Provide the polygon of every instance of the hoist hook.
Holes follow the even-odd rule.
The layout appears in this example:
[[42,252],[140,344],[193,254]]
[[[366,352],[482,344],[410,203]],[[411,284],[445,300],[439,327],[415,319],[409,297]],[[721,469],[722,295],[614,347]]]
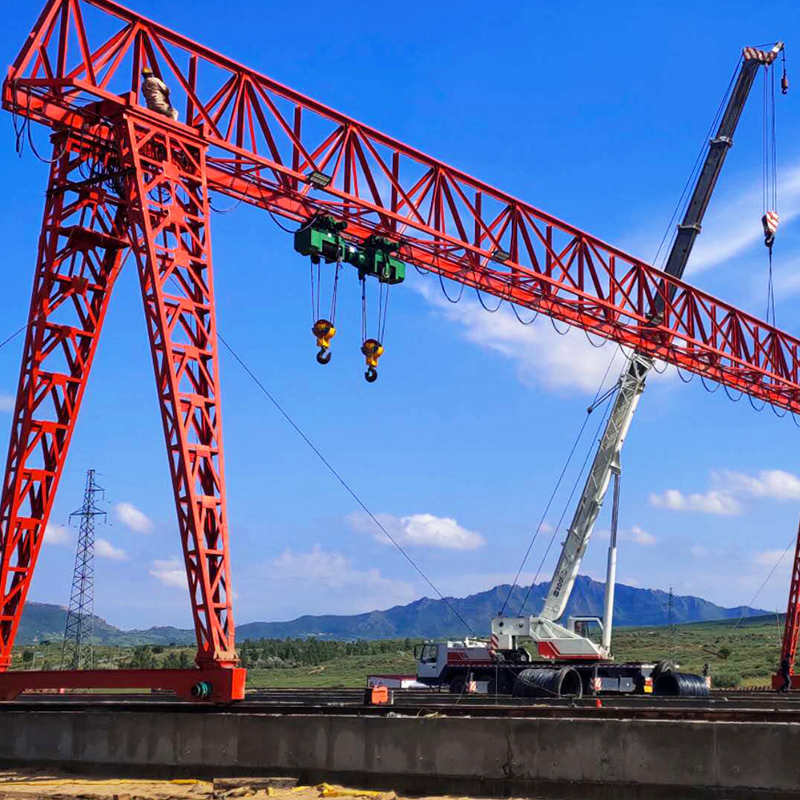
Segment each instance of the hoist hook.
[[328,364],[330,361],[332,356],[331,352],[323,347],[322,346],[316,355],[316,359],[319,364],[324,365]]
[[318,319],[313,325],[311,331],[315,337],[317,346],[320,348],[316,356],[317,362],[322,365],[328,364],[332,356],[329,351],[331,339],[336,335],[336,329],[332,323],[326,319]]
[[781,89],[782,94],[785,95],[788,93],[789,87],[789,81],[787,75],[786,66],[786,62],[785,47],[782,51],[782,66]]
[[367,369],[365,373],[365,379],[371,383],[376,381],[378,376],[377,370],[378,362],[384,352],[384,348],[378,340],[370,338],[365,340],[362,345],[361,351],[365,358]]
[[762,217],[762,225],[765,245],[771,250],[774,243],[775,235],[779,225],[779,216],[777,212],[773,211],[767,211]]

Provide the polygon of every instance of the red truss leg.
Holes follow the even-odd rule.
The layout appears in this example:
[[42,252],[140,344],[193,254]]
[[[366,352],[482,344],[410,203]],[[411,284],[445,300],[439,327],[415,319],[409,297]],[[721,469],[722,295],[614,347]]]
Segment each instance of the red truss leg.
[[[798,640],[798,635],[800,631],[800,526],[799,529],[792,569],[792,573],[781,653],[781,659],[788,658],[791,672],[791,689],[800,689],[800,675],[795,675],[794,670]],[[779,672],[772,677],[773,688],[778,689],[783,683],[783,679]]]
[[35,276],[0,507],[0,672],[10,667],[11,652],[29,585],[64,463],[112,289],[129,239],[122,225],[123,209],[114,188],[119,172],[117,153],[101,144],[87,144],[88,137],[62,133],[55,140]]
[[236,663],[228,554],[228,536],[224,479],[218,367],[205,148],[199,139],[151,122],[127,117],[123,160],[134,169],[130,187],[130,237],[137,260],[174,491],[198,645],[197,663],[201,668],[231,666]]

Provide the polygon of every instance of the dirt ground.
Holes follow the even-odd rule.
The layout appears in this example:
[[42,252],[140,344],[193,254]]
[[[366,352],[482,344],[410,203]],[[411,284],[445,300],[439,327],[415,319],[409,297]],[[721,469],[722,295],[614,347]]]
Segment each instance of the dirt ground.
[[[238,798],[249,800],[322,800],[326,798],[345,800],[401,800],[395,793],[363,790],[325,783],[314,786],[298,785],[293,778],[222,778],[211,781],[188,779],[163,780],[94,778],[43,771],[8,770],[0,772],[0,800],[32,800],[40,798],[51,800],[223,800]],[[445,800],[442,798],[415,798],[415,800]]]

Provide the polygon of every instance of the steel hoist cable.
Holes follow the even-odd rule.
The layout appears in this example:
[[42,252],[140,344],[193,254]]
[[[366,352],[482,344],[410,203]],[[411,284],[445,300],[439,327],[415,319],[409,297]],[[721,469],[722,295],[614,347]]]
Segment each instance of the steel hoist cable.
[[470,634],[474,635],[470,625],[459,611],[443,594],[428,576],[365,503],[358,494],[289,414],[253,371],[228,342],[218,330],[217,335],[219,340],[281,416],[313,452],[328,471],[353,499],[424,581],[443,602],[448,609],[463,625]]
[[615,351],[607,367],[592,401],[584,417],[566,458],[556,482],[543,511],[538,524],[531,537],[513,581],[507,593],[500,611],[500,616],[504,613],[514,590],[518,585],[520,577],[534,546],[538,536],[545,523],[547,515],[560,487],[588,423],[590,415],[596,406],[607,399],[610,393],[616,389],[616,385],[611,387],[607,392],[603,393],[603,387],[617,355],[617,351]]
[[[607,403],[604,414],[600,420],[594,435],[587,449],[586,455],[565,503],[558,521],[554,527],[546,549],[539,563],[533,580],[527,589],[519,609],[518,616],[522,616],[531,593],[540,575],[550,551],[567,513],[572,504],[573,497],[581,481],[595,447],[594,444],[600,435],[601,431],[605,425],[611,411],[612,403]],[[606,396],[606,400],[611,399],[619,387],[618,382]],[[588,421],[588,412],[586,418]]]

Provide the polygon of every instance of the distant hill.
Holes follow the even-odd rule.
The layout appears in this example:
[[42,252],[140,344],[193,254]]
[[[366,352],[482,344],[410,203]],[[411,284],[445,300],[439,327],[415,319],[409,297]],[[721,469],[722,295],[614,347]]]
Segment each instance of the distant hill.
[[[288,622],[256,622],[237,626],[237,635],[242,639],[318,636],[328,638],[379,638],[464,636],[464,624],[447,607],[448,602],[476,634],[487,634],[490,619],[500,611],[509,592],[510,585],[500,585],[489,590],[462,598],[447,598],[447,603],[439,599],[422,598],[407,605],[356,615],[332,615],[304,616]],[[643,589],[618,583],[615,594],[615,626],[668,625],[668,594],[660,590]],[[672,619],[676,623],[722,620],[767,614],[765,611],[742,606],[727,609],[695,596],[672,596]],[[565,615],[587,615],[602,616],[604,585],[585,576],[578,576]],[[549,585],[544,582],[532,587],[525,608],[527,613],[533,613],[541,607]],[[528,587],[518,587],[513,590],[505,611],[506,615],[517,615]]]
[[[463,636],[466,632],[463,624],[448,607],[448,602],[468,624],[474,634],[488,633],[489,621],[502,608],[510,587],[503,585],[463,598],[447,598],[447,602],[438,599],[422,598],[406,605],[354,615],[308,615],[286,622],[252,622],[236,626],[238,640],[313,636],[330,639],[429,637]],[[668,625],[668,596],[666,592],[617,584],[615,596],[615,624],[619,626]],[[118,645],[151,644],[190,644],[195,640],[193,631],[171,627],[154,627],[144,630],[121,630],[95,616],[95,636],[98,643]],[[63,606],[29,602],[24,611],[17,641],[22,644],[61,639],[64,629],[66,610]],[[767,611],[741,606],[726,608],[694,596],[672,596],[672,620],[676,623],[719,621],[767,615]],[[578,576],[566,614],[602,616],[604,585],[584,576]],[[549,584],[543,582],[532,587],[525,608],[528,614],[540,609]],[[517,615],[528,588],[516,587],[504,611],[508,615]]]

